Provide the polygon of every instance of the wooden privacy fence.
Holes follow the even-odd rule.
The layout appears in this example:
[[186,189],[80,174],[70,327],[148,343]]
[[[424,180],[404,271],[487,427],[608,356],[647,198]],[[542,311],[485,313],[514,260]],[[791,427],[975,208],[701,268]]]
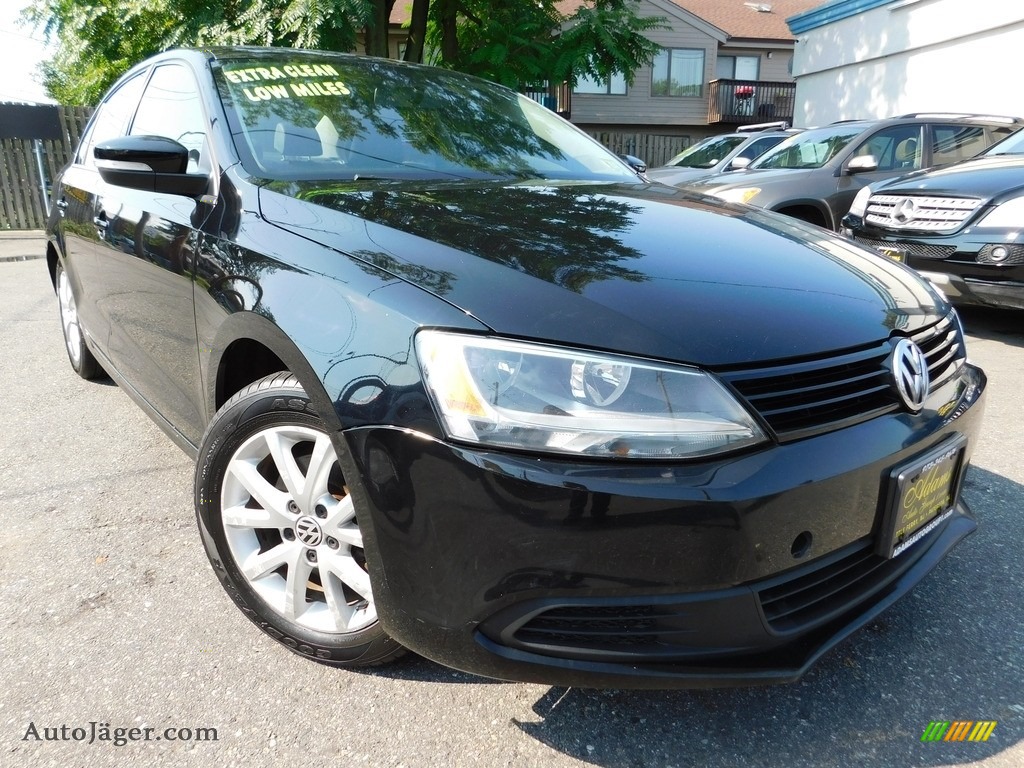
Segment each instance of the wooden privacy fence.
[[[51,185],[57,173],[70,159],[92,110],[88,107],[33,107],[22,105],[0,105],[0,223],[0,230],[18,230],[43,228],[47,217]],[[48,110],[44,118],[52,124],[54,109],[59,128],[49,125],[47,129],[37,129],[31,110]]]
[[653,134],[649,133],[591,132],[592,136],[610,150],[620,155],[632,155],[646,162],[649,168],[653,168],[661,166],[692,143],[691,137],[686,136]]

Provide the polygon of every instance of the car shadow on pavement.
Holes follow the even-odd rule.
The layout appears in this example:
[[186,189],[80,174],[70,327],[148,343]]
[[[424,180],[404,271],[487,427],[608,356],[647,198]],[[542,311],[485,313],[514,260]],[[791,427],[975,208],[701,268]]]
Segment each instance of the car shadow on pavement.
[[[525,733],[552,748],[593,765],[628,768],[644,766],[785,766],[791,768],[802,766],[932,766],[966,764],[1018,749],[1024,735],[1024,626],[1020,597],[1024,580],[1018,509],[1024,486],[974,466],[965,480],[965,496],[979,518],[979,529],[948,556],[915,590],[872,624],[824,657],[801,682],[791,685],[687,691],[596,691],[553,687],[532,706],[537,719],[513,723]],[[997,721],[995,729],[986,742],[921,742],[931,721]],[[1011,755],[1005,765],[1020,764]]]

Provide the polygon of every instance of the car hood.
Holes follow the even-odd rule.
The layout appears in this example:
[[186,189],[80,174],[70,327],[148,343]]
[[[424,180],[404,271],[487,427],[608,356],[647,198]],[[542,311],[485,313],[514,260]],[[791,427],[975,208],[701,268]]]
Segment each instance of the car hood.
[[693,190],[708,194],[727,189],[750,187],[769,188],[774,185],[783,184],[793,185],[809,175],[814,171],[820,172],[820,169],[740,169],[729,173],[712,177],[705,177],[688,184]]
[[276,183],[260,189],[260,211],[268,221],[393,274],[451,303],[498,333],[706,365],[728,365],[812,355],[879,341],[896,329],[912,332],[949,309],[913,272],[814,227],[763,211],[733,205],[658,184],[599,185],[583,183],[397,183],[359,181],[331,183]]
[[963,196],[989,199],[999,196],[1014,196],[1024,188],[1024,155],[994,155],[966,161],[955,165],[929,170],[920,171],[872,186],[872,191],[877,193],[928,194],[940,196]]
[[652,180],[657,181],[662,184],[673,185],[692,182],[712,175],[716,178],[721,178],[721,172],[707,168],[687,168],[670,166],[649,170],[646,175]]

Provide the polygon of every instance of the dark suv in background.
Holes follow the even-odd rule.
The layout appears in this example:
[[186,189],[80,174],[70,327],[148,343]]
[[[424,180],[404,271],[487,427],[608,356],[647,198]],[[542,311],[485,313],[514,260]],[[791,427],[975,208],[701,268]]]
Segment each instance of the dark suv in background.
[[870,247],[910,264],[957,303],[987,305],[1008,308],[1024,308],[1024,132],[1018,132],[974,159],[948,167],[915,173],[863,188],[843,221],[843,233]]
[[791,216],[835,231],[860,189],[868,185],[924,168],[946,165],[973,157],[1019,129],[1024,123],[1020,118],[953,114],[913,114],[888,119],[867,121],[844,121],[805,131],[784,141],[752,163],[745,171],[688,183],[687,187],[733,202],[747,203]]

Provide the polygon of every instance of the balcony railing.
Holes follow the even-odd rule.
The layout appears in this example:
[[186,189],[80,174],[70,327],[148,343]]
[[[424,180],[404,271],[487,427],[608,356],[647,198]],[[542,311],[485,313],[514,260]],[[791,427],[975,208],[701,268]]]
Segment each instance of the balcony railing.
[[565,119],[569,119],[571,115],[571,89],[567,82],[552,84],[547,81],[542,84],[527,86],[521,89],[522,94],[547,107]]
[[795,96],[795,83],[728,79],[720,79],[709,82],[709,107],[708,124],[724,123],[742,125],[784,120],[792,125]]

